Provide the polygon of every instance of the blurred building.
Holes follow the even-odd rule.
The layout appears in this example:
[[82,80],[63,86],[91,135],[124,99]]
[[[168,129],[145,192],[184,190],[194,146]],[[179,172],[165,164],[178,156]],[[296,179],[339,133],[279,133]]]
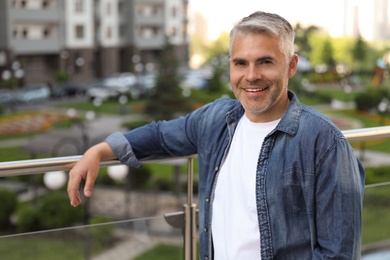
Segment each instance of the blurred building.
[[0,79],[6,80],[9,76],[23,78],[24,83],[53,82],[59,73],[66,72],[70,77],[72,81],[83,83],[95,78],[100,78],[119,72],[127,72],[136,69],[140,72],[153,69],[155,63],[165,44],[167,39],[174,45],[182,66],[188,67],[187,7],[189,0],[38,0],[1,0],[0,8]]

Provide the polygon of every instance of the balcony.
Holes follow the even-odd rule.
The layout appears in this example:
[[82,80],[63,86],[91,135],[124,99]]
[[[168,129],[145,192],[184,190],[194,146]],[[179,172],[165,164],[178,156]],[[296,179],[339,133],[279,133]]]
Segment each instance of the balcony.
[[[193,192],[194,170],[195,155],[187,158],[177,158],[168,160],[148,161],[144,163],[181,165],[186,164],[187,173],[186,178],[187,194],[153,193],[145,193],[119,188],[113,188],[95,187],[94,195],[89,199],[84,201],[84,215],[83,222],[78,225],[53,229],[43,229],[32,232],[22,233],[0,234],[0,249],[5,259],[21,259],[25,257],[29,259],[41,259],[45,256],[52,255],[57,259],[92,259],[96,260],[113,259],[119,260],[142,259],[142,254],[157,246],[160,254],[153,259],[197,259],[196,245],[197,241],[196,231],[196,197]],[[390,247],[390,229],[387,224],[390,217],[390,182],[366,185],[363,215],[363,259],[384,259]],[[0,177],[23,175],[35,176],[47,172],[68,170],[68,165],[80,160],[80,156],[61,157],[7,162],[0,163]],[[390,126],[378,127],[342,131],[350,142],[390,138]],[[92,223],[87,221],[93,214],[109,216],[108,218],[101,217],[100,222]],[[115,160],[101,162],[101,167],[109,167],[118,166],[119,162]],[[369,254],[374,252],[382,254],[381,258],[370,258]],[[31,199],[31,194],[25,194],[18,199]],[[35,194],[46,191],[34,190]],[[168,257],[164,258],[164,252],[168,252]]]

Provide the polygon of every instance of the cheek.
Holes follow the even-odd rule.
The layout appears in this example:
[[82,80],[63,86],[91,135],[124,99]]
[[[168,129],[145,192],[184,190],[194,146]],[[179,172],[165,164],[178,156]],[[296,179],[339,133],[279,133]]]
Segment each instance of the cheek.
[[242,77],[243,76],[239,73],[236,72],[238,71],[230,70],[230,81],[233,87],[236,86]]

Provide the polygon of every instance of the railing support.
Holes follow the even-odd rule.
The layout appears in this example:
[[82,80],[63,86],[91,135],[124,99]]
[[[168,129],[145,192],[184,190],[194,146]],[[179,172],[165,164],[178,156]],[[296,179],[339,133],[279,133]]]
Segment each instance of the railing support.
[[187,198],[187,202],[184,206],[185,219],[184,242],[184,248],[185,260],[196,260],[196,244],[197,238],[196,231],[197,215],[196,217],[197,211],[197,205],[193,201],[193,158],[188,158],[188,179]]

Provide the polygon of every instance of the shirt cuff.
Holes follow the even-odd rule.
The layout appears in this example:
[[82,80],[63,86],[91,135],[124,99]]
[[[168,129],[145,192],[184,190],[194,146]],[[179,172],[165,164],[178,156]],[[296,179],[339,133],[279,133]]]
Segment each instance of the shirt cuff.
[[122,133],[118,132],[113,132],[115,133],[110,134],[104,141],[109,144],[109,145],[114,152],[120,162],[129,166],[136,167],[142,167],[143,165],[136,157],[129,142]]

